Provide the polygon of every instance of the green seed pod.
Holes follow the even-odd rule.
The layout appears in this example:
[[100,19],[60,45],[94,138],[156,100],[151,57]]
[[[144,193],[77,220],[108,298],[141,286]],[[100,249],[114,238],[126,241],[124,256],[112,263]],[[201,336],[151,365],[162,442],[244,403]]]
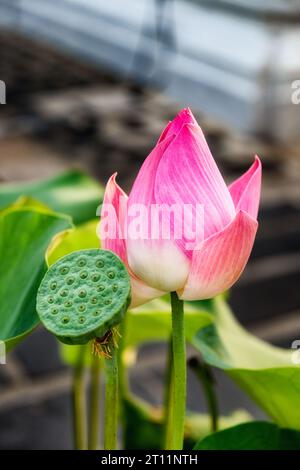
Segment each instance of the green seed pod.
[[91,249],[74,252],[65,256],[50,267],[42,281],[37,294],[37,312],[44,326],[60,340],[67,344],[83,344],[94,338],[101,338],[114,326],[120,323],[130,303],[130,278],[124,265],[118,257],[110,251],[97,249]]

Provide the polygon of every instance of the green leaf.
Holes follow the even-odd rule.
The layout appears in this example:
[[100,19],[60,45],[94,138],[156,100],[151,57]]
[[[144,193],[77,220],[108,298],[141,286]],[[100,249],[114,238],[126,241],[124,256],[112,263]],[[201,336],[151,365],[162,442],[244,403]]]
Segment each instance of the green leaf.
[[[155,408],[139,399],[127,398],[123,400],[122,410],[123,414],[125,449],[143,450],[144,449],[158,450],[162,448],[163,433],[162,418],[163,416],[161,408]],[[185,419],[185,432],[184,449],[192,449],[198,440],[202,439],[210,433],[210,418],[207,414],[189,413]],[[221,430],[245,421],[249,421],[251,417],[245,410],[237,410],[228,416],[220,416],[219,422]]]
[[[125,316],[124,347],[125,349],[137,347],[143,343],[154,342],[168,341],[171,333],[171,320],[170,305],[167,301],[160,299],[156,299],[140,307],[128,311]],[[208,325],[212,320],[212,316],[204,310],[200,311],[191,305],[187,305],[185,309],[185,314],[186,336],[187,340],[191,341],[200,328]],[[75,366],[78,357],[77,346],[61,345],[61,352],[63,361],[71,366]],[[85,357],[85,363],[88,368],[91,364],[89,351],[91,349],[87,346]]]
[[221,298],[215,298],[214,303],[215,314],[213,323],[199,331],[193,338],[192,343],[202,354],[206,362],[223,370],[250,395],[279,426],[300,429],[300,409],[299,405],[300,387],[300,367],[292,364],[292,352],[271,345],[255,337],[243,329],[234,318],[226,302]]
[[[189,449],[193,448],[196,442],[211,434],[211,417],[207,414],[192,413],[188,413],[186,417],[185,428],[185,437],[186,445]],[[218,426],[220,430],[226,429],[241,423],[252,421],[252,417],[249,412],[243,409],[237,409],[225,416],[221,414],[218,418]]]
[[75,251],[92,248],[100,248],[100,243],[96,232],[99,220],[95,219],[74,228],[58,234],[54,237],[46,252],[46,260],[48,267],[53,264],[62,257]]
[[81,357],[81,363],[87,368],[91,367],[92,363],[92,347],[90,343],[83,345],[69,345],[59,342],[59,349],[61,360],[67,365],[75,368],[78,363],[78,358]]
[[44,211],[27,208],[19,209],[13,207],[0,215],[0,296],[1,300],[0,307],[0,339],[4,341],[8,351],[38,324],[38,319],[35,306],[37,290],[41,280],[46,271],[46,264],[44,258],[47,247],[50,241],[55,234],[71,226],[70,218],[58,214],[54,214]]
[[54,211],[67,214],[71,216],[76,224],[84,222],[91,219],[96,216],[96,210],[103,198],[103,189],[101,185],[85,174],[79,171],[72,170],[46,180],[29,183],[9,183],[0,185],[0,210],[11,204],[21,196],[26,196],[37,199]]
[[[168,341],[171,333],[171,322],[170,303],[162,299],[156,299],[140,307],[130,310],[126,313],[125,320],[126,325],[124,333],[124,349],[128,348],[137,347],[143,343],[154,342]],[[191,305],[187,304],[185,310],[186,337],[189,342],[198,331],[201,328],[208,325],[212,320],[212,316],[204,310],[200,311]],[[61,345],[61,352],[63,361],[71,366],[75,366],[78,357],[77,346]],[[86,366],[89,367],[91,363],[89,354],[90,348],[87,346],[85,361]]]
[[[126,319],[125,340],[126,347],[131,346],[137,346],[146,342],[161,341],[165,341],[169,340],[171,333],[171,317],[170,302],[162,299],[157,299],[132,310],[128,311]],[[184,312],[185,318],[185,327],[186,339],[191,342],[198,330],[210,324],[213,320],[212,315],[204,309],[201,310],[190,303],[186,303]]]
[[210,435],[199,442],[198,442],[194,448],[196,450],[300,450],[300,432],[290,429],[283,429],[273,424],[265,422],[251,422],[242,424],[236,426]]
[[13,210],[25,208],[35,209],[39,210],[43,212],[53,213],[55,212],[46,206],[46,205],[39,201],[29,196],[20,196],[14,203],[7,207],[1,210],[0,211],[0,215],[2,215]]
[[[128,348],[137,347],[143,343],[154,342],[168,341],[171,333],[171,322],[170,303],[162,299],[156,299],[140,307],[130,310],[126,313],[125,320],[126,325],[124,335],[124,349]],[[186,336],[187,340],[191,341],[199,329],[211,323],[212,319],[211,315],[204,310],[200,311],[191,305],[187,305],[185,309],[185,314]],[[63,361],[71,366],[75,366],[78,357],[77,346],[61,345],[61,352]],[[85,356],[85,363],[88,368],[91,365],[89,349],[88,345]]]
[[122,412],[123,430],[124,448],[127,450],[142,450],[146,449],[153,450],[157,450],[162,449],[163,432],[163,428],[161,420],[162,412],[141,401],[127,398],[122,401]]

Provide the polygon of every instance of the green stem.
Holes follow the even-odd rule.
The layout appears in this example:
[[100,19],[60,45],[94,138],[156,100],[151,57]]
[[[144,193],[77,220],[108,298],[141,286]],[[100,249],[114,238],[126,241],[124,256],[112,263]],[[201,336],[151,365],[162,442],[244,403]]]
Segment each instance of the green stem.
[[164,404],[163,408],[164,412],[164,418],[163,441],[165,445],[165,448],[167,448],[167,444],[171,439],[170,433],[172,433],[173,427],[172,421],[173,415],[172,411],[173,395],[174,377],[172,364],[173,364],[172,338],[170,338],[168,345],[166,367],[166,372],[164,394]]
[[189,365],[196,375],[202,385],[206,400],[211,420],[211,431],[215,433],[218,429],[218,421],[219,415],[217,398],[214,387],[214,380],[211,369],[207,364],[200,362],[195,356],[189,360]]
[[120,336],[118,352],[118,372],[119,380],[120,402],[125,398],[129,397],[130,395],[129,385],[127,371],[124,362],[124,349],[125,343],[126,327],[126,323],[127,313],[119,327]]
[[90,397],[90,413],[89,417],[90,419],[88,448],[91,450],[95,450],[98,449],[99,443],[100,416],[100,403],[101,381],[101,375],[100,377],[101,364],[100,359],[95,353],[92,357],[91,374]]
[[104,450],[115,450],[117,447],[118,414],[118,356],[116,348],[112,345],[112,354],[111,358],[105,359],[106,380],[105,399],[105,419],[104,442]]
[[126,314],[119,327],[120,335],[118,354],[118,366],[119,388],[119,413],[120,419],[122,426],[122,441],[123,449],[126,448],[126,435],[127,425],[126,414],[124,410],[125,400],[129,400],[130,393],[128,377],[126,367],[124,363],[124,349],[125,345],[126,325],[126,320],[127,316]]
[[74,444],[76,450],[77,449],[82,450],[86,449],[86,408],[85,385],[85,375],[84,360],[85,346],[81,346],[78,351],[78,356],[76,365],[74,369],[72,391],[73,413]]
[[170,410],[172,416],[169,420],[167,432],[167,450],[181,450],[183,447],[184,430],[186,399],[186,359],[184,321],[184,316],[183,301],[179,300],[176,292],[172,292],[171,295],[172,317],[172,342],[173,358],[172,365],[173,383]]

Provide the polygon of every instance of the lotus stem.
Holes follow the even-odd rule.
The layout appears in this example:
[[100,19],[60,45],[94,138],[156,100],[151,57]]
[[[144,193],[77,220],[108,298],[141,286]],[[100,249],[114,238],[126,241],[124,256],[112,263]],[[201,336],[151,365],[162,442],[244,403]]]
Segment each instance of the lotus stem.
[[114,345],[111,349],[111,357],[105,358],[105,371],[106,375],[105,398],[105,418],[104,441],[104,450],[115,450],[117,447],[118,416],[118,408],[119,403],[118,398],[118,359],[117,349]]
[[164,404],[163,408],[164,412],[164,419],[163,440],[166,450],[167,446],[171,439],[171,435],[169,434],[173,432],[173,426],[172,422],[173,414],[172,412],[173,394],[174,379],[173,374],[173,359],[172,340],[172,336],[168,343],[167,355],[166,368],[165,385],[164,394]]
[[100,396],[101,388],[101,364],[100,359],[97,355],[93,354],[92,357],[91,371],[90,400],[90,411],[89,436],[88,449],[93,450],[98,449],[99,443],[100,417],[100,404],[101,394]]
[[74,369],[73,378],[72,392],[73,414],[74,445],[76,449],[81,450],[85,450],[87,447],[87,441],[86,437],[87,433],[86,407],[85,384],[85,373],[84,360],[85,346],[80,346],[78,351],[78,355],[77,362]]
[[171,389],[172,391],[170,395],[170,414],[167,425],[167,442],[166,444],[167,450],[181,450],[183,447],[186,400],[186,349],[185,340],[184,317],[184,311],[183,302],[178,297],[176,292],[172,292],[171,295],[172,319],[172,354]]

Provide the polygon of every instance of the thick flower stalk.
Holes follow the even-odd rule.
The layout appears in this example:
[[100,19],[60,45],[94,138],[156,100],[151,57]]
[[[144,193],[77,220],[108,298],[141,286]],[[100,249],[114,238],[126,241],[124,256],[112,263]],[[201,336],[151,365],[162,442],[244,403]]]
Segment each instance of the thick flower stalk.
[[132,292],[132,308],[167,292],[176,292],[180,300],[196,300],[210,298],[230,288],[237,280],[243,271],[251,252],[257,229],[257,215],[260,197],[261,175],[261,163],[257,156],[248,171],[227,187],[210,151],[202,131],[189,109],[184,109],[167,125],[153,150],[144,162],[138,174],[128,197],[116,182],[116,174],[112,175],[107,184],[102,212],[101,237],[103,248],[114,251],[125,263],[131,276]]

